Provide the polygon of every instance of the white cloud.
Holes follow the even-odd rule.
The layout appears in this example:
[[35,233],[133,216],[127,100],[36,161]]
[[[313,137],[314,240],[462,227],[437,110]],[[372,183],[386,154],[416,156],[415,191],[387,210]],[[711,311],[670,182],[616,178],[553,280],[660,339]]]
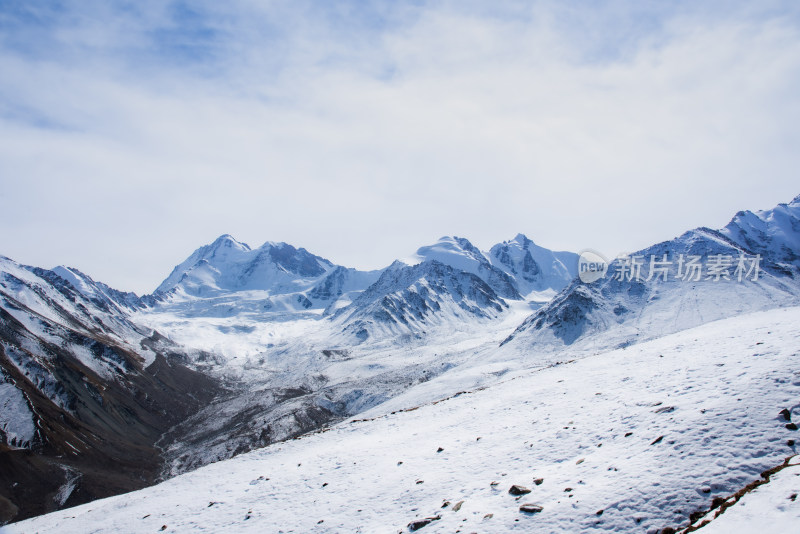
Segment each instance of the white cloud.
[[796,195],[800,46],[795,15],[780,4],[754,14],[743,7],[725,15],[689,7],[669,11],[621,2],[575,10],[557,4],[502,4],[502,9],[443,3],[399,9],[378,2],[368,11],[274,2],[223,8],[216,4],[194,17],[146,5],[137,16],[112,10],[99,20],[81,10],[59,25],[53,49],[30,51],[8,43],[0,50],[0,194],[1,254],[45,266],[68,262],[119,288],[149,291],[193,249],[226,231],[254,246],[266,240],[285,240],[346,265],[380,267],[445,233],[457,233],[485,247],[522,231],[545,246],[574,249],[593,247],[611,254],[667,239],[695,225],[721,226],[740,208],[766,208]]

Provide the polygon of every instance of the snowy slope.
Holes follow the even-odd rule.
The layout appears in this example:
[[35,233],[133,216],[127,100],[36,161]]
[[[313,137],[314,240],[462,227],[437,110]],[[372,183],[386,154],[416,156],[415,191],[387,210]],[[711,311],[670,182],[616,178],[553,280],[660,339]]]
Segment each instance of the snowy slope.
[[769,482],[756,488],[753,492],[747,494],[701,530],[702,534],[749,534],[754,532],[777,533],[790,533],[796,531],[800,522],[800,460],[796,457],[788,462],[790,466],[771,476]]
[[[97,285],[84,275],[76,276],[77,271],[71,271],[61,268],[51,271],[39,268],[23,266],[5,257],[0,257],[0,307],[31,330],[38,333],[41,329],[38,323],[45,320],[88,336],[97,335],[108,336],[118,343],[134,351],[140,351],[145,363],[151,363],[155,355],[153,351],[141,346],[140,341],[153,333],[131,322],[127,315],[130,309],[103,292],[104,284]],[[92,361],[84,361],[88,366]],[[59,273],[63,274],[68,278],[63,278]]]
[[[208,466],[144,490],[91,503],[8,526],[7,532],[236,532],[401,532],[413,521],[436,517],[422,532],[601,532],[657,532],[668,527],[682,527],[710,508],[715,497],[728,497],[795,452],[796,446],[786,445],[798,432],[786,428],[780,412],[784,407],[800,418],[800,376],[797,372],[800,308],[786,308],[719,321],[644,343],[571,362],[564,352],[564,364],[508,375],[497,385],[412,410],[383,415],[380,410],[321,432]],[[520,497],[508,494],[513,483],[532,491]],[[539,514],[519,511],[526,502],[543,507]]]
[[81,272],[77,269],[64,266],[58,266],[51,270],[56,275],[66,281],[75,289],[83,295],[100,306],[112,307],[116,307],[121,311],[139,309],[144,305],[140,298],[134,292],[124,292],[116,290],[101,282],[97,282],[87,275]]

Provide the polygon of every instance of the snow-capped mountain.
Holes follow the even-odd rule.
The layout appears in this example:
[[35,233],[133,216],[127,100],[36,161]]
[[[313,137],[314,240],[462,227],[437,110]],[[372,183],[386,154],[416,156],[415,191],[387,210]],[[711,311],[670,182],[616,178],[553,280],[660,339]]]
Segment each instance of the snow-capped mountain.
[[335,317],[344,323],[344,330],[360,341],[375,337],[406,335],[419,336],[432,328],[483,319],[495,319],[510,308],[507,301],[524,301],[530,299],[535,306],[540,298],[546,300],[567,284],[575,275],[577,268],[577,255],[569,252],[553,252],[538,246],[520,233],[514,240],[495,245],[489,254],[482,252],[465,238],[444,236],[436,244],[420,247],[414,255],[396,262],[384,271],[378,281],[366,290],[349,306],[340,308]]
[[[615,259],[605,277],[588,285],[576,279],[550,302],[527,318],[504,343],[513,342],[532,347],[547,345],[568,345],[583,340],[591,346],[625,344],[671,333],[711,321],[750,311],[797,304],[800,293],[800,266],[798,259],[800,236],[800,203],[796,198],[792,203],[759,213],[741,212],[721,231],[700,228],[635,253],[626,259]],[[631,269],[638,261],[641,276],[635,276]],[[689,267],[691,257],[695,258],[696,272]]]
[[180,287],[188,295],[203,297],[216,295],[223,291],[237,291],[254,289],[290,292],[308,288],[310,280],[316,280],[334,267],[329,261],[311,254],[302,248],[298,249],[285,243],[268,242],[255,250],[226,234],[219,237],[212,243],[198,249],[174,269],[164,282],[157,288],[156,293],[166,293]]
[[[512,324],[518,323],[530,307],[520,298],[515,277],[492,265],[487,255],[462,238],[444,238],[436,245],[420,248],[413,259],[396,262],[382,271],[365,272],[338,266],[307,253],[325,273],[318,277],[319,270],[292,274],[289,288],[276,276],[253,278],[255,262],[263,269],[266,263],[253,258],[266,257],[225,235],[215,243],[200,249],[179,267],[161,287],[167,291],[157,304],[135,314],[136,320],[170,334],[178,342],[222,355],[222,364],[207,369],[245,382],[259,395],[243,394],[219,400],[171,432],[165,450],[170,475],[302,433],[319,424],[340,420],[398,394],[417,382],[429,380],[448,369],[456,358],[451,348],[440,351],[452,354],[449,362],[438,357],[440,343],[465,343],[478,331],[486,332],[482,343],[497,344]],[[208,274],[212,262],[215,275],[201,284],[193,283],[192,265]],[[387,363],[386,358],[398,350],[416,356]],[[285,266],[279,267],[284,275],[293,271]],[[513,298],[504,299],[494,288]],[[191,291],[182,289],[191,281]],[[235,282],[219,283],[226,278]]]
[[[760,253],[773,269],[782,269],[784,264],[800,267],[800,195],[787,204],[779,204],[775,209],[754,212],[748,211],[740,211],[725,228],[719,231],[724,235],[753,253]],[[787,273],[797,272],[790,268]]]
[[457,271],[461,271],[473,274],[481,279],[492,288],[497,295],[503,298],[520,299],[521,297],[514,279],[502,270],[494,267],[487,256],[465,238],[444,236],[437,243],[419,248],[415,254],[405,261],[412,265],[419,263],[435,261],[451,267]]
[[346,305],[358,294],[378,278],[380,272],[364,272],[337,266],[325,259],[285,243],[268,242],[255,250],[226,234],[221,236],[212,243],[198,249],[174,269],[155,292],[156,307],[173,310],[189,317],[250,314],[269,315],[331,309]]
[[0,504],[1,520],[22,518],[148,485],[156,479],[162,466],[155,443],[165,431],[221,391],[215,380],[186,367],[187,355],[157,332],[130,322],[126,311],[138,304],[135,295],[117,292],[72,269],[58,268],[52,271],[24,266],[0,257],[0,442]]
[[[56,266],[51,272],[67,282],[77,291],[103,309],[109,309],[116,306],[119,310],[133,310],[142,308],[146,302],[133,292],[124,292],[116,290],[101,282],[97,282],[77,269],[64,266]],[[39,270],[43,276],[48,276],[47,270]]]
[[464,270],[458,270],[435,259],[428,259],[412,266],[398,260],[384,271],[379,280],[365,291],[349,306],[338,310],[336,317],[341,318],[345,331],[353,334],[356,339],[363,341],[379,332],[381,336],[394,336],[420,333],[445,321],[462,321],[478,318],[494,319],[509,306],[488,284],[476,275]]
[[546,301],[565,287],[577,276],[578,255],[573,252],[553,251],[539,246],[522,234],[518,234],[513,240],[500,243],[492,247],[490,251],[490,258],[494,265],[503,270],[514,279],[519,293],[525,296],[532,297],[531,293],[543,294]]

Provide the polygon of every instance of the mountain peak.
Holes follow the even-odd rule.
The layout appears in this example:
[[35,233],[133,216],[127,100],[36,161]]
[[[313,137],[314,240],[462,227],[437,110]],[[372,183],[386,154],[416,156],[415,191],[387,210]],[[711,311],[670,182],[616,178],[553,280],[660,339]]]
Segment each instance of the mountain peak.
[[228,234],[223,234],[210,244],[199,248],[183,262],[177,266],[156,291],[160,293],[165,293],[180,285],[188,294],[208,296],[224,292],[255,289],[268,290],[288,290],[296,287],[301,279],[305,280],[320,277],[333,267],[332,263],[325,259],[314,255],[302,248],[298,249],[286,243],[267,242],[257,249],[251,249],[247,244],[240,242]]
[[244,251],[249,251],[252,249],[246,243],[240,242],[233,237],[229,234],[223,234],[210,244],[210,248],[217,249],[221,247],[226,247],[233,248]]
[[538,246],[524,234],[519,233],[511,241],[505,241],[494,246],[490,250],[490,258],[493,264],[516,279],[521,295],[528,295],[532,292],[545,292],[550,293],[561,290],[577,275],[577,255],[570,252],[556,252]]
[[524,233],[519,233],[511,240],[505,243],[511,244],[515,243],[520,245],[522,248],[526,248],[529,246],[534,244],[534,242],[528,238]]
[[472,260],[483,258],[483,254],[468,239],[455,236],[443,236],[434,244],[421,247],[417,250],[416,255],[421,261],[432,259],[436,259],[443,263],[449,264],[448,257],[451,261],[454,257],[466,257],[474,259]]

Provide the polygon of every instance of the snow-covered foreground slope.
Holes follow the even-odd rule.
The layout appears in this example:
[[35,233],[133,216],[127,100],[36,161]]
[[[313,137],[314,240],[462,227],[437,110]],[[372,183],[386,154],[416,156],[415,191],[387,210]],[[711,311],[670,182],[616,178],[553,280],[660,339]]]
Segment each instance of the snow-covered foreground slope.
[[[293,532],[406,532],[410,522],[437,517],[422,532],[573,532],[584,531],[651,532],[688,525],[691,513],[708,510],[714,497],[728,497],[795,452],[797,432],[786,428],[782,408],[800,418],[800,308],[785,308],[718,321],[641,344],[573,361],[565,351],[562,364],[515,373],[496,385],[410,410],[341,423],[330,429],[213,464],[150,488],[9,525],[5,532]],[[532,490],[519,498],[508,493],[514,483]],[[542,512],[530,514],[519,511],[525,502],[542,506]],[[537,366],[536,354],[530,354],[530,366]]]
[[758,487],[755,491],[746,495],[736,504],[727,510],[710,524],[702,528],[702,534],[749,534],[755,532],[774,533],[789,533],[797,531],[800,524],[800,458],[793,458],[790,462],[791,466],[772,476],[769,483]]

